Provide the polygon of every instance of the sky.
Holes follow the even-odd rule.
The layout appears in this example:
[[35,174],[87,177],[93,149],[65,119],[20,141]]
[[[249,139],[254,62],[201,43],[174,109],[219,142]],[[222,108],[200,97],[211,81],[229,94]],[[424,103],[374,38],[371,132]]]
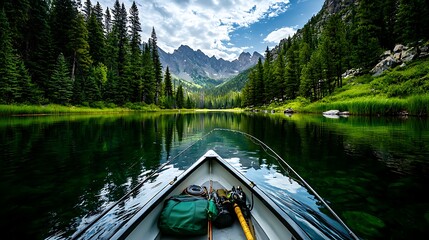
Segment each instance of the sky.
[[[181,45],[187,45],[195,50],[199,49],[207,55],[234,61],[242,52],[257,52],[264,54],[267,47],[272,48],[277,45],[281,39],[291,36],[299,29],[303,27],[311,17],[319,12],[325,0],[135,0],[138,7],[142,31],[142,41],[147,42],[154,26],[157,37],[159,47],[165,51],[171,53]],[[115,0],[98,0],[104,11],[113,7]],[[120,4],[124,3],[129,13],[133,0],[119,0]],[[96,4],[97,0],[91,0],[92,4]]]

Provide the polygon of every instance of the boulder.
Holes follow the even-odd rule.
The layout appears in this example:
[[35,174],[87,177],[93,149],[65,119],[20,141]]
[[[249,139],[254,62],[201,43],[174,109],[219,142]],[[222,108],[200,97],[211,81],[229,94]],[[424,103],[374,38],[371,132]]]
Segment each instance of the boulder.
[[370,72],[373,73],[373,76],[378,76],[382,74],[383,72],[400,64],[400,61],[395,58],[391,56],[388,56],[388,57],[379,62]]
[[398,44],[394,47],[393,52],[395,53],[402,52],[404,50],[405,46],[401,44]]
[[384,52],[381,56],[381,61],[370,71],[374,76],[378,76],[388,69],[393,68],[399,65],[406,66],[402,64],[409,62],[418,58],[423,58],[429,56],[428,49],[428,45],[413,47],[407,47],[398,43],[391,52],[390,50]]
[[330,110],[322,113],[324,114],[322,115],[339,115],[340,111],[338,110]]
[[418,53],[417,49],[413,47],[414,48],[411,48],[407,50],[402,52],[401,61],[404,62],[408,62],[415,59],[418,54]]
[[287,108],[289,109],[284,110],[284,114],[285,113],[289,114],[294,113],[294,110],[291,108]]
[[360,74],[362,69],[360,68],[357,69],[353,68],[354,69],[345,70],[347,71],[342,74],[342,78],[345,79],[347,78],[356,76]]

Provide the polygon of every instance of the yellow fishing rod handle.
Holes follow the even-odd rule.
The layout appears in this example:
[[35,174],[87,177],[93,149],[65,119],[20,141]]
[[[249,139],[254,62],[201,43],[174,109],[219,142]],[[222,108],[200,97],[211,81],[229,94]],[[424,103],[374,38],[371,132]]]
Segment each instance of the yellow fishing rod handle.
[[239,206],[235,203],[234,202],[233,208],[234,206],[234,210],[237,216],[242,228],[247,240],[254,240],[254,238],[246,221],[244,218],[244,217]]

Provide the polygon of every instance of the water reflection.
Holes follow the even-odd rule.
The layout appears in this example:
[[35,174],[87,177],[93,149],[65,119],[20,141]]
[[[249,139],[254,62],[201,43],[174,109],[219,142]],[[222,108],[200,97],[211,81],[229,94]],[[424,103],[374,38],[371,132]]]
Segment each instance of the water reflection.
[[[429,212],[429,203],[420,195],[425,191],[429,174],[429,124],[427,120],[417,119],[362,118],[356,117],[333,119],[310,115],[254,114],[209,113],[173,114],[124,114],[93,116],[89,115],[0,118],[0,189],[2,193],[0,204],[5,207],[0,210],[2,220],[0,230],[7,235],[20,236],[26,238],[67,237],[82,229],[132,189],[138,187],[119,205],[115,206],[103,221],[111,226],[124,222],[162,187],[168,176],[178,175],[190,166],[195,160],[209,149],[213,149],[226,158],[248,177],[256,180],[280,204],[294,204],[298,207],[294,210],[304,223],[315,216],[310,212],[315,209],[328,215],[307,192],[299,188],[299,180],[290,177],[284,165],[273,158],[253,142],[232,134],[224,135],[212,134],[189,149],[184,157],[171,159],[214,128],[236,129],[253,135],[265,142],[292,166],[341,216],[358,235],[369,239],[419,237],[429,235],[427,216]],[[290,194],[300,195],[296,198],[289,198]],[[154,171],[161,166],[165,167],[159,172]],[[101,234],[100,227],[93,231]],[[143,186],[138,185],[145,179]]]

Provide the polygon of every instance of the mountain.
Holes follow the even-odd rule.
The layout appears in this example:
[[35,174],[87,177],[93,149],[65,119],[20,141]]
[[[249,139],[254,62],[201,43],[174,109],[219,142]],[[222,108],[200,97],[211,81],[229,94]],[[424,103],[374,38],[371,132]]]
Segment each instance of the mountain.
[[250,73],[253,69],[254,68],[250,68],[238,74],[238,75],[226,80],[226,81],[210,90],[210,93],[214,95],[224,95],[228,93],[229,92],[238,92],[242,90],[246,83],[248,79]]
[[237,60],[228,61],[221,58],[217,59],[215,56],[210,57],[206,55],[200,50],[194,50],[186,45],[182,45],[172,53],[168,53],[159,48],[160,59],[164,69],[168,66],[171,73],[179,78],[204,86],[214,86],[220,84],[226,79],[237,75],[241,72],[257,64],[259,58],[263,59],[263,56],[257,52],[251,54],[247,52],[241,53]]

